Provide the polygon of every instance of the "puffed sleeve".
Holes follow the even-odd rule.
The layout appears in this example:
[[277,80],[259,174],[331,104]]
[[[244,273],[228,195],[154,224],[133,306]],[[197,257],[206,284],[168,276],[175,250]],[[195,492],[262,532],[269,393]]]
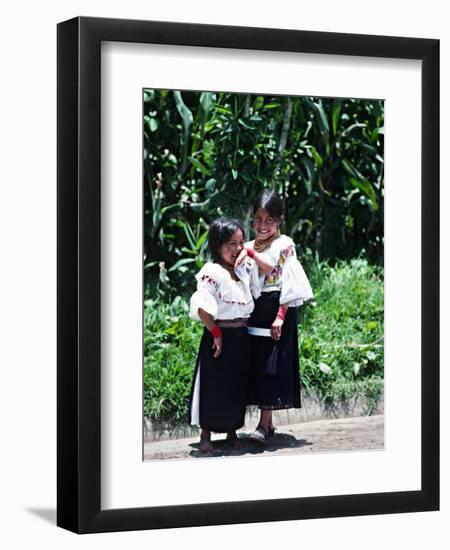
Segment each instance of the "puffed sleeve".
[[261,294],[261,286],[258,267],[255,261],[247,257],[239,266],[235,268],[235,272],[239,278],[250,290],[252,297],[255,299],[259,298]]
[[308,279],[301,265],[296,256],[295,246],[292,242],[280,252],[280,258],[279,262],[282,268],[282,281],[280,299],[281,304],[289,303],[290,306],[299,306],[313,298],[313,292]]
[[252,295],[255,300],[261,296],[261,279],[259,275],[259,270],[258,266],[255,261],[252,261],[252,267],[249,274],[250,276],[250,288]]
[[192,320],[200,320],[198,313],[198,309],[201,308],[209,314],[215,319],[217,317],[218,309],[218,304],[216,296],[217,290],[219,286],[219,282],[217,274],[213,268],[211,263],[206,263],[196,276],[197,282],[197,289],[192,296],[190,300],[190,311],[189,315]]

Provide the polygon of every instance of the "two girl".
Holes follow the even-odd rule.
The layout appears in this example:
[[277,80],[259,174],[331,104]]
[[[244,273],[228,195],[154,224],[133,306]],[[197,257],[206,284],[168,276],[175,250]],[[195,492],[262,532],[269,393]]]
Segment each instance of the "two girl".
[[190,317],[204,322],[205,328],[200,345],[190,399],[190,424],[202,426],[200,450],[204,452],[215,452],[211,442],[211,432],[226,432],[228,441],[235,448],[241,448],[241,442],[236,435],[236,430],[244,425],[245,409],[248,403],[259,405],[261,411],[260,422],[250,438],[262,443],[273,434],[272,411],[281,408],[300,407],[300,390],[297,330],[297,306],[312,298],[312,291],[304,271],[297,260],[293,241],[279,232],[284,215],[283,202],[273,191],[264,191],[258,198],[254,207],[254,220],[255,240],[244,244],[242,227],[237,221],[223,218],[212,223],[209,232],[209,248],[213,261],[206,264],[197,275],[197,290],[191,298]]

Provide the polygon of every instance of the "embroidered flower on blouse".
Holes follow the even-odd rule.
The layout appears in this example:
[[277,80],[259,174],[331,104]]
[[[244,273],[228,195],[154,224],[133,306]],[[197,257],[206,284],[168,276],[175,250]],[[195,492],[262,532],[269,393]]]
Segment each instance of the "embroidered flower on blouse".
[[219,301],[220,299],[223,303],[230,304],[246,305],[246,303],[244,302],[232,300],[226,300],[222,298],[222,295],[219,291],[218,295]]
[[264,281],[264,286],[278,286],[281,282],[282,273],[282,269],[287,260],[290,256],[294,256],[295,252],[294,245],[290,245],[280,252],[279,260],[277,264],[272,271],[266,274]]
[[205,274],[200,277],[201,281],[205,281],[210,284],[215,285],[213,286],[218,287],[218,285],[217,281],[208,275]]
[[222,299],[223,302],[227,304],[231,304],[246,305],[245,302],[235,301],[234,300],[230,301]]
[[265,276],[264,283],[265,286],[274,286],[278,284],[281,280],[282,268],[278,265],[273,268],[274,269]]
[[278,264],[281,266],[283,266],[288,258],[295,255],[295,250],[294,245],[289,245],[287,248],[283,249],[280,253],[280,258]]

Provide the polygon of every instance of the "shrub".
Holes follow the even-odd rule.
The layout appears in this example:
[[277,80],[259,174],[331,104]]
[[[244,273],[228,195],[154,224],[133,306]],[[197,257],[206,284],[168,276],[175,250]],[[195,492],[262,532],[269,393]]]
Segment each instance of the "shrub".
[[314,393],[318,392],[326,398],[335,396],[335,386],[338,381],[345,382],[356,389],[358,381],[371,379],[378,380],[383,379],[384,357],[384,302],[383,273],[380,267],[371,266],[364,259],[355,259],[348,262],[339,262],[333,267],[323,263],[314,263],[309,271],[312,286],[315,291],[315,298],[311,306],[301,311],[300,342],[302,384],[305,390]]

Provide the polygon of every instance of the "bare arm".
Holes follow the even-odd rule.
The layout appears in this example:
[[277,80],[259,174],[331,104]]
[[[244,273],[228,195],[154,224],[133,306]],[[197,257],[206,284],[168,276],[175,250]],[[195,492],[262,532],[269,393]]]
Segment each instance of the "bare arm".
[[266,273],[271,272],[274,266],[269,263],[267,257],[263,253],[259,253],[250,248],[250,250],[254,251],[252,255],[248,254],[246,248],[244,248],[239,255],[235,264],[237,268],[244,260],[248,256],[255,260],[261,273]]
[[254,254],[253,259],[254,259],[262,273],[266,273],[271,272],[274,266],[269,263],[266,256],[262,253],[254,251],[253,250]]
[[[203,309],[199,308],[198,313],[200,319],[207,329],[211,332],[216,326],[213,317]],[[214,352],[213,357],[216,358],[221,354],[222,346],[222,336],[214,338],[213,348]]]
[[200,318],[202,322],[209,331],[213,331],[211,330],[216,326],[212,316],[204,310],[200,308],[198,310],[199,319]]
[[281,336],[281,332],[284,321],[289,306],[289,302],[284,304],[280,304],[279,308],[277,312],[277,315],[271,326],[271,335],[274,340],[279,340]]

